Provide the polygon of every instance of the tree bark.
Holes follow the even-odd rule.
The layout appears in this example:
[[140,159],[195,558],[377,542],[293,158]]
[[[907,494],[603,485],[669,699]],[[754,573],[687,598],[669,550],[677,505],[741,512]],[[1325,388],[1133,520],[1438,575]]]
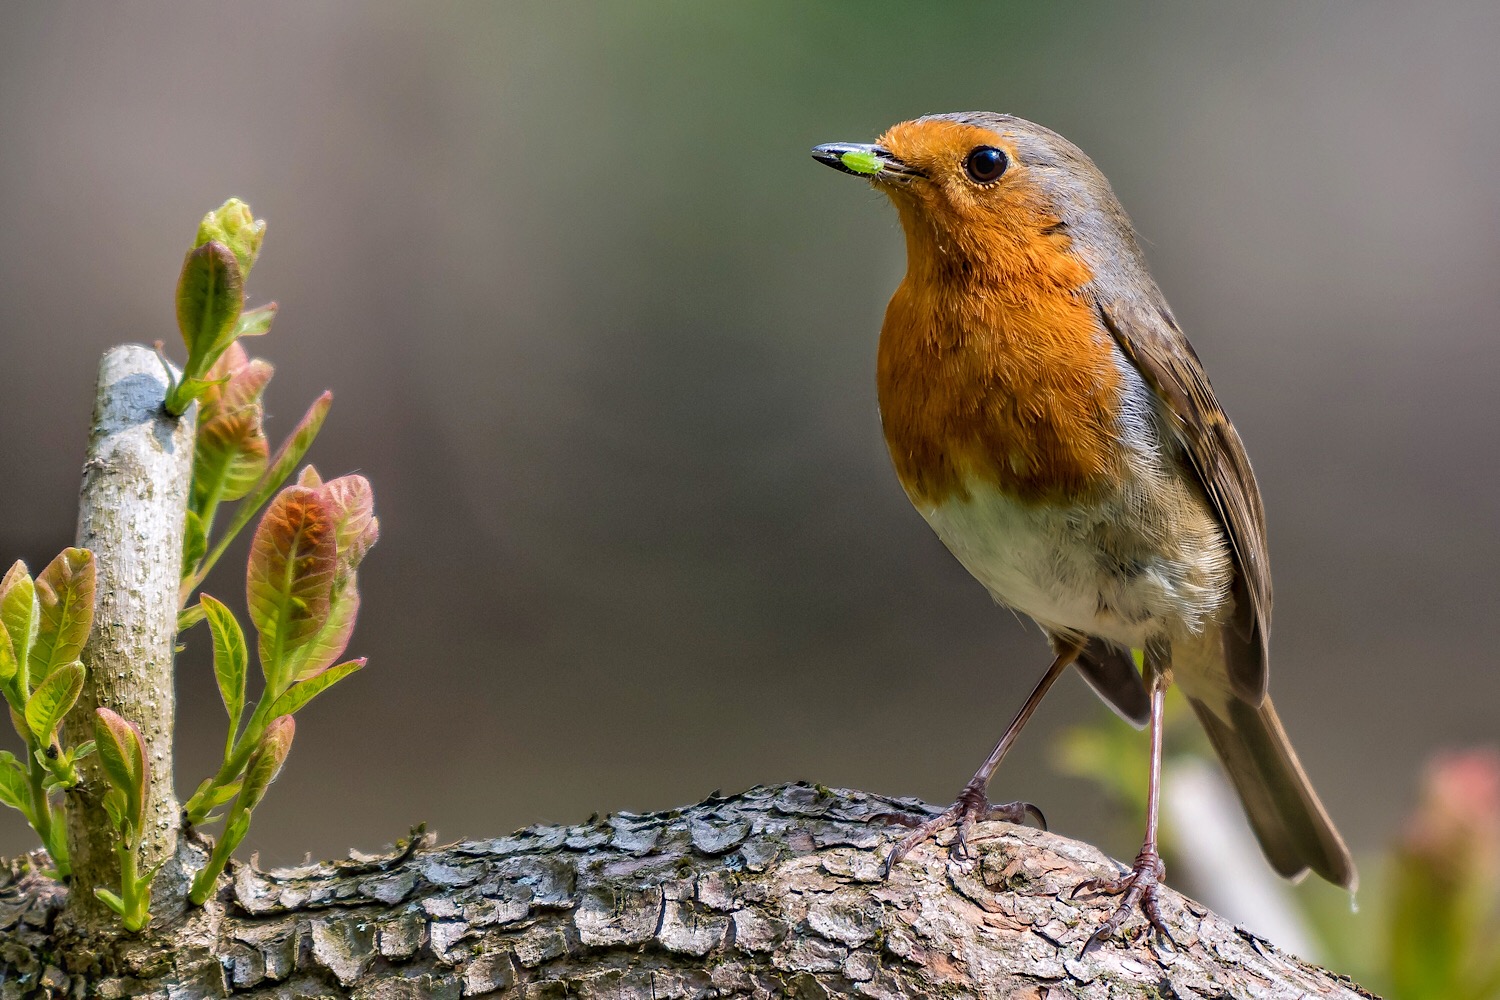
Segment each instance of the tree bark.
[[992,822],[976,828],[970,861],[953,860],[944,846],[921,847],[886,880],[881,877],[882,857],[910,822],[936,812],[922,803],[799,784],[764,787],[656,815],[616,814],[573,826],[532,827],[507,837],[435,847],[422,835],[394,853],[267,872],[236,864],[207,907],[154,923],[145,937],[116,940],[103,952],[56,921],[68,891],[18,862],[0,884],[0,997],[87,996],[168,1000],[230,996],[248,998],[352,997],[375,1000],[424,997],[627,998],[825,996],[992,998],[1368,998],[1350,981],[1308,965],[1168,889],[1160,900],[1176,946],[1123,936],[1081,954],[1084,941],[1116,904],[1112,898],[1070,896],[1077,882],[1123,868],[1087,845],[1027,828]]
[[[94,416],[80,494],[77,545],[94,551],[97,573],[97,600],[93,629],[82,656],[88,674],[80,700],[66,720],[65,730],[70,746],[93,739],[94,708],[104,706],[137,724],[143,735],[152,781],[150,810],[139,860],[143,871],[170,860],[176,852],[181,811],[172,786],[175,703],[173,672],[184,523],[193,458],[196,405],[179,419],[168,415],[163,406],[168,386],[165,362],[145,346],[127,345],[110,350],[101,362]],[[115,838],[100,804],[105,785],[96,758],[90,756],[79,767],[84,782],[68,796],[68,843],[73,872],[72,920],[101,930],[116,923],[115,915],[94,898],[95,886],[119,888],[119,864],[113,850]],[[164,910],[184,894],[175,873],[170,871],[159,901]]]

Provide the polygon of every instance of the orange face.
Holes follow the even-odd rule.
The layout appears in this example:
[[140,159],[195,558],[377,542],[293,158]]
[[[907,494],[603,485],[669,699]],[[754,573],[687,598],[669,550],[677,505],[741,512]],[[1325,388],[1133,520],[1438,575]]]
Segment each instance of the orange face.
[[968,272],[970,279],[1009,285],[1020,291],[1039,282],[1051,287],[1077,288],[1089,280],[1088,270],[1068,252],[1070,243],[1063,223],[1030,163],[1019,153],[1014,138],[1001,131],[954,120],[922,119],[898,124],[884,133],[878,144],[907,169],[884,171],[871,178],[895,203],[907,233],[911,265],[918,268],[954,266]]

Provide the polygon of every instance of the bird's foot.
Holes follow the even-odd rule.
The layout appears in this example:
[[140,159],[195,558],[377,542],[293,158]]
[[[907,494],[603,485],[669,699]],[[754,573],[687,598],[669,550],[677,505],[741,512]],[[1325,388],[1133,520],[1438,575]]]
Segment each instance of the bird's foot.
[[1075,897],[1081,892],[1123,896],[1115,911],[1086,941],[1082,950],[1086,952],[1093,946],[1107,941],[1128,918],[1132,910],[1138,905],[1152,928],[1169,942],[1175,942],[1160,912],[1157,897],[1158,890],[1165,873],[1165,867],[1155,847],[1147,846],[1138,855],[1130,873],[1115,879],[1091,878],[1079,883],[1070,894]]
[[995,805],[990,804],[983,784],[970,781],[953,805],[944,812],[919,826],[892,849],[886,860],[883,875],[888,878],[894,866],[918,846],[952,826],[956,830],[952,850],[960,858],[968,858],[968,837],[974,824],[981,821],[998,820],[1019,824],[1031,817],[1041,829],[1046,830],[1046,821],[1041,811],[1032,803],[1019,801]]

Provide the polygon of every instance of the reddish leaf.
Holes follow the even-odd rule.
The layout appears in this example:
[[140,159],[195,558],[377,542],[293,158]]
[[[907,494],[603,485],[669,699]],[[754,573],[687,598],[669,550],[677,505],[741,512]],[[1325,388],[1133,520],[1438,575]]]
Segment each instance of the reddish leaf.
[[194,508],[201,510],[210,502],[239,500],[259,482],[269,463],[269,446],[263,432],[262,410],[259,403],[253,402],[233,410],[217,407],[212,419],[199,425],[192,482]]
[[359,475],[347,475],[324,483],[320,489],[332,512],[336,528],[340,573],[348,573],[357,568],[365,554],[378,538],[378,521],[373,515],[373,491],[367,479]]
[[315,636],[329,617],[331,591],[337,562],[335,530],[327,505],[318,491],[294,485],[281,491],[269,506],[252,539],[247,581],[248,602],[251,618],[259,634],[259,656],[269,684],[274,684],[288,656]]
[[262,359],[253,359],[241,367],[236,368],[231,374],[223,389],[223,405],[226,410],[234,410],[246,405],[259,401],[274,372],[274,367]]
[[236,371],[249,363],[249,357],[243,346],[236,342],[230,345],[210,367],[205,375],[208,380],[215,381],[226,379]]
[[35,586],[40,615],[36,637],[30,652],[29,666],[31,677],[42,679],[55,670],[78,659],[86,642],[92,625],[95,599],[95,564],[93,554],[86,549],[66,548],[36,577]]
[[150,775],[142,736],[137,726],[109,709],[100,707],[95,712],[95,737],[100,763],[111,786],[119,790],[126,800],[127,817],[139,832],[144,826],[146,805],[149,798]]
[[304,680],[320,673],[335,663],[346,649],[354,630],[360,602],[355,578],[352,574],[342,588],[338,589],[331,602],[328,618],[316,635],[300,649],[292,661],[293,669],[289,679]]
[[193,480],[193,508],[203,514],[217,502],[242,498],[258,483],[268,464],[269,446],[264,435],[262,410],[258,402],[274,370],[262,360],[250,360],[239,343],[233,343],[210,369],[206,379],[213,384],[201,395]]
[[323,486],[323,481],[320,476],[315,467],[311,465],[306,465],[298,475],[297,485],[315,489]]
[[205,373],[204,379],[213,384],[200,398],[199,425],[211,420],[222,403],[222,408],[231,410],[258,400],[275,369],[269,363],[259,359],[251,360],[239,342],[233,342]]
[[268,725],[247,764],[242,786],[235,809],[253,810],[263,797],[270,783],[275,779],[284,763],[291,747],[295,732],[295,723],[291,715],[283,715],[276,718]]

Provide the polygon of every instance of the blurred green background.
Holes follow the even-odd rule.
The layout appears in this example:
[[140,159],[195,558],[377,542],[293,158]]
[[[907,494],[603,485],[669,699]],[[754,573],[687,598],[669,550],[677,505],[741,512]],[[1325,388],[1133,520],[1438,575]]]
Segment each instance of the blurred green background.
[[[234,194],[271,224],[249,296],[283,307],[272,337],[251,346],[279,366],[268,396],[269,434],[278,439],[322,387],[336,390],[334,412],[311,457],[326,475],[359,470],[374,480],[384,536],[361,573],[365,610],[352,648],[371,668],[303,713],[291,761],[249,838],[266,863],[380,847],[424,819],[445,838],[494,835],[533,821],[579,821],[595,810],[668,808],[721,789],[799,778],[948,802],[980,761],[1048,657],[1038,631],[993,606],[910,509],[889,469],[874,404],[874,337],[905,258],[896,219],[881,198],[807,158],[815,142],[870,139],[892,122],[935,110],[1007,110],[1055,127],[1095,156],[1138,224],[1157,275],[1250,448],[1267,502],[1277,594],[1272,683],[1281,713],[1332,812],[1357,848],[1384,844],[1415,797],[1420,762],[1436,748],[1500,738],[1500,467],[1500,280],[1500,8],[1490,0],[1433,4],[788,3],[5,5],[0,20],[0,552],[41,567],[70,537],[97,356],[120,340],[175,342],[172,286],[200,215]],[[1098,838],[1113,828],[1094,788],[1049,766],[1050,731],[1092,717],[1091,694],[1071,680],[1052,697],[996,783],[996,795],[1035,799],[1061,833]],[[187,791],[216,764],[224,727],[201,629],[191,633],[179,680],[179,789]],[[242,558],[226,560],[206,589],[243,607]],[[0,826],[0,854],[32,846],[19,816]]]

